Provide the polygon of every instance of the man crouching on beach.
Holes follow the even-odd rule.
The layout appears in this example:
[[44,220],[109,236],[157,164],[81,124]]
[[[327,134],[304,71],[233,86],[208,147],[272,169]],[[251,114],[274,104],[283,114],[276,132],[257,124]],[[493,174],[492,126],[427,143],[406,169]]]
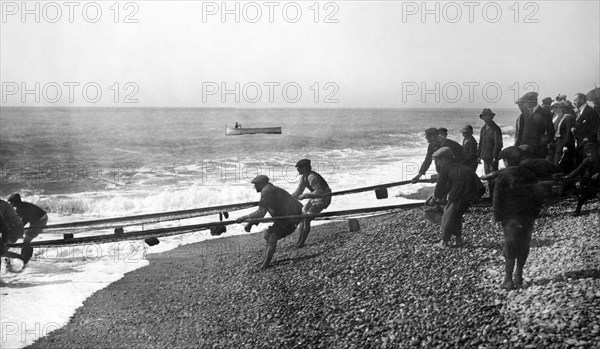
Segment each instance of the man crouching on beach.
[[[302,214],[302,204],[286,191],[270,183],[268,177],[264,175],[258,175],[250,182],[254,184],[256,191],[261,193],[261,198],[258,205],[258,210],[249,214],[236,219],[237,224],[249,219],[256,219],[263,218],[267,212],[273,217],[289,216]],[[275,252],[278,240],[284,238],[293,233],[300,222],[300,218],[293,220],[287,220],[275,221],[265,232],[264,237],[266,241],[266,245],[264,259],[260,269],[265,269],[269,267],[272,258]],[[246,231],[250,230],[252,223],[248,223],[246,227]]]

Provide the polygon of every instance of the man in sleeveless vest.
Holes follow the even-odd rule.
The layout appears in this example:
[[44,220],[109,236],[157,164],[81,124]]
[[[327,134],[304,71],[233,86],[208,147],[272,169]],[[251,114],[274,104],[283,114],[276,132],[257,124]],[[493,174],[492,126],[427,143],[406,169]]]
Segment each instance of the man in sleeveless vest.
[[[316,172],[312,170],[310,159],[302,159],[296,163],[296,167],[301,177],[298,187],[292,196],[298,200],[309,199],[303,209],[303,214],[315,213],[319,213],[328,207],[331,202],[331,196],[326,195],[332,193],[328,184],[322,176]],[[302,248],[305,244],[306,240],[310,231],[310,219],[306,219],[300,222],[300,232],[297,247]],[[309,193],[304,193],[305,189],[309,189]]]

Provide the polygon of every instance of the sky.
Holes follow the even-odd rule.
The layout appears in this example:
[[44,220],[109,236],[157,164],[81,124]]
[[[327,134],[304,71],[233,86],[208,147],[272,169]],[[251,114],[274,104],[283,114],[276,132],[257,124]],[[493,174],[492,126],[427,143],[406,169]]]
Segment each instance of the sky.
[[149,1],[41,2],[1,1],[0,56],[1,106],[198,107],[271,108],[390,108],[513,107],[517,97],[531,90],[539,91],[541,98],[565,93],[571,100],[576,92],[586,93],[600,84],[600,1],[556,1],[460,1],[454,2],[432,1],[302,1],[290,2],[268,1]]

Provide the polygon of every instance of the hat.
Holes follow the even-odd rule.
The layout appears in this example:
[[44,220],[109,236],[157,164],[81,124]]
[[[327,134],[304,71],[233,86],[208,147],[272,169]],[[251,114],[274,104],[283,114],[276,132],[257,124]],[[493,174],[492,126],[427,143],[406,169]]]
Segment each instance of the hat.
[[510,146],[505,148],[500,152],[499,157],[501,159],[505,159],[509,161],[519,161],[521,156],[521,150],[519,147],[515,146]]
[[462,133],[466,132],[473,133],[473,129],[471,125],[465,125],[461,130]]
[[301,159],[296,163],[295,167],[310,167],[311,165],[311,161],[308,159]]
[[428,136],[435,136],[439,135],[439,130],[436,128],[429,128],[425,130],[425,135]]
[[439,128],[438,130],[440,134],[446,134],[446,135],[448,134],[448,130],[447,129],[442,127],[443,128]]
[[436,159],[437,158],[453,158],[453,154],[452,150],[448,147],[443,147],[439,149],[432,154],[432,158]]
[[254,184],[259,183],[268,183],[269,181],[269,180],[268,176],[264,175],[258,175],[250,182]]
[[564,110],[571,107],[565,102],[567,101],[556,101],[552,103],[551,108],[552,109],[558,108],[562,108]]
[[494,117],[495,115],[496,114],[492,112],[491,109],[487,108],[485,108],[480,115],[480,119],[481,118],[484,116],[489,116]]
[[537,102],[538,98],[538,93],[536,92],[529,92],[522,96],[523,102]]
[[547,97],[543,99],[542,102],[544,104],[549,104],[554,100],[550,97]]
[[7,201],[11,203],[16,202],[21,202],[21,198],[19,193],[13,193],[15,194],[11,194],[8,198]]
[[524,103],[524,99],[525,98],[521,97],[516,101],[515,100],[515,104],[516,104],[520,105]]

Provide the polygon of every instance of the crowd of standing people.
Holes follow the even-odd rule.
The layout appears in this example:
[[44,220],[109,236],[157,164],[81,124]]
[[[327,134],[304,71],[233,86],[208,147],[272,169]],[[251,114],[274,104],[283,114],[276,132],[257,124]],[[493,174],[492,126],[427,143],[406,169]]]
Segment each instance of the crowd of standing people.
[[[538,93],[529,91],[516,102],[521,112],[516,121],[515,144],[504,148],[501,129],[493,120],[495,115],[488,107],[481,112],[480,117],[485,124],[481,129],[479,143],[474,139],[472,125],[467,125],[461,129],[463,137],[462,147],[457,147],[457,143],[446,138],[447,130],[432,128],[425,130],[425,137],[428,143],[427,155],[413,181],[418,181],[426,172],[434,159],[438,178],[434,194],[426,202],[430,206],[444,205],[441,221],[441,236],[440,247],[447,247],[452,236],[456,236],[456,246],[461,247],[464,243],[461,232],[462,217],[472,203],[480,199],[485,192],[479,179],[488,181],[489,195],[493,203],[495,221],[500,223],[504,236],[505,277],[501,287],[507,289],[521,287],[523,269],[527,258],[535,220],[539,213],[544,200],[549,194],[547,181],[560,181],[563,190],[576,196],[578,200],[573,216],[580,215],[583,203],[600,192],[600,159],[599,155],[600,125],[600,100],[594,100],[594,107],[588,106],[585,94],[576,93],[572,104],[563,94],[554,98],[544,98],[542,105],[538,105]],[[485,175],[478,179],[475,174],[478,166],[482,161]],[[500,159],[504,164],[504,168],[499,170]]]

